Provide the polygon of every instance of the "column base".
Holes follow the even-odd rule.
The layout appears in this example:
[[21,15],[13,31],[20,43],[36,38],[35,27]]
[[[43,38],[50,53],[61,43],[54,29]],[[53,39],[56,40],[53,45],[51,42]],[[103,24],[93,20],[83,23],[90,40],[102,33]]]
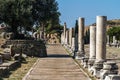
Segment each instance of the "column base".
[[95,58],[91,59],[89,59],[88,62],[88,71],[92,73],[91,69],[95,62]]
[[102,68],[103,70],[103,66],[104,60],[100,60],[102,61],[97,62],[99,61],[96,61],[91,69],[91,72],[94,74],[92,75],[99,79],[100,77],[100,72]]
[[84,68],[88,68],[88,59],[90,58],[86,57],[83,57],[83,59],[81,59],[81,66],[82,64]]
[[84,56],[85,58],[85,55],[83,51],[77,51],[79,52],[75,52],[74,58],[77,59],[83,59]]
[[110,75],[106,76],[104,80],[119,80],[120,79],[120,75]]
[[118,73],[118,67],[115,62],[108,61],[110,62],[104,62],[103,67],[103,68],[100,73],[100,76],[101,80],[104,80],[106,76],[111,75],[117,75]]

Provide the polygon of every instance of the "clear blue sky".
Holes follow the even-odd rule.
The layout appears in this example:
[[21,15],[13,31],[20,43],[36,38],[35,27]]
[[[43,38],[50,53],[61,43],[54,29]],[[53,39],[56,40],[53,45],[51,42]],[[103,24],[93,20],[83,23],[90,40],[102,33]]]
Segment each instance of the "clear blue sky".
[[60,20],[62,25],[65,21],[67,23],[67,27],[74,27],[75,25],[75,20],[77,20],[79,16],[80,17],[84,17],[85,19],[85,25],[89,25],[95,22],[96,22],[96,16],[100,15],[100,16],[104,15],[102,16],[107,16],[107,18],[108,20],[113,19],[120,19],[120,0],[57,0],[60,13],[61,13]]

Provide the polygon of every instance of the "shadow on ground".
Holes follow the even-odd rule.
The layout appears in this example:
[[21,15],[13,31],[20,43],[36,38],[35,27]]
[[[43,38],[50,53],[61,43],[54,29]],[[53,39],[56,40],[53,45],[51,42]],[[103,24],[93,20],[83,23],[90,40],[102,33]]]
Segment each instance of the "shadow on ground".
[[68,55],[56,54],[49,54],[49,56],[48,54],[46,58],[70,58],[72,57]]

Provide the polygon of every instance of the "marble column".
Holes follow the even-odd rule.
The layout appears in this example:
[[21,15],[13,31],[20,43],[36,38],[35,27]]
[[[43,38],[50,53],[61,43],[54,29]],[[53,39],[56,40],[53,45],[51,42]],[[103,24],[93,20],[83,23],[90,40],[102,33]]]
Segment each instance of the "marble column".
[[72,40],[73,32],[73,28],[70,28],[69,33],[69,46],[71,49],[72,45]]
[[105,61],[106,59],[106,25],[107,17],[105,16],[97,16],[96,27],[96,62]]
[[64,34],[63,32],[64,38],[64,43],[65,45],[66,35],[66,23],[64,23]]
[[107,44],[109,47],[110,43],[110,38],[108,34],[107,36]]
[[84,18],[81,18],[81,16],[78,20],[78,51],[75,55],[76,60],[77,59],[81,59],[80,58],[85,56],[84,47]]
[[64,40],[63,31],[61,34],[61,43],[63,46],[63,38]]
[[89,57],[90,61],[91,59],[95,60],[96,54],[96,26],[90,26],[90,52]]
[[93,67],[94,68],[93,73],[93,75],[97,77],[98,78],[100,78],[100,71],[103,67],[103,64],[106,60],[106,27],[107,17],[105,16],[97,16],[96,19],[97,17],[96,24],[96,58],[95,63]]
[[113,41],[112,45],[115,47],[117,47],[117,43],[116,36],[113,36]]
[[40,39],[42,39],[42,31],[38,31],[40,32]]
[[113,38],[113,44],[115,44],[116,37],[114,35]]
[[90,26],[90,51],[88,65],[88,70],[91,71],[91,67],[92,67],[95,61],[96,53],[96,26]]
[[66,30],[66,42],[65,40],[67,47],[69,44],[69,30]]

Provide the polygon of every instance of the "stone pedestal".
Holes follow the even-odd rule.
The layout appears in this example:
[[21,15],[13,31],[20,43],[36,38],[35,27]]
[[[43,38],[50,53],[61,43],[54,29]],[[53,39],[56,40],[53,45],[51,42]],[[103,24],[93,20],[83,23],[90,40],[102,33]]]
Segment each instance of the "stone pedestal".
[[81,64],[84,68],[88,68],[88,59],[90,58],[86,57],[82,57],[81,60]]
[[107,76],[106,76],[104,80],[120,80],[120,75],[109,75]]
[[104,80],[106,76],[111,75],[117,75],[118,73],[118,67],[115,62],[109,62],[111,61],[107,62],[104,62],[103,67],[103,68],[100,73],[100,76],[101,80]]
[[84,47],[84,18],[79,18],[78,23],[78,52],[75,53],[75,59],[83,59],[81,58],[85,56]]
[[96,58],[94,66],[94,70],[95,68],[93,75],[94,73],[94,77],[95,76],[98,78],[100,78],[100,71],[103,67],[103,62],[107,61],[106,60],[106,25],[107,17],[105,16],[97,16],[96,27]]

